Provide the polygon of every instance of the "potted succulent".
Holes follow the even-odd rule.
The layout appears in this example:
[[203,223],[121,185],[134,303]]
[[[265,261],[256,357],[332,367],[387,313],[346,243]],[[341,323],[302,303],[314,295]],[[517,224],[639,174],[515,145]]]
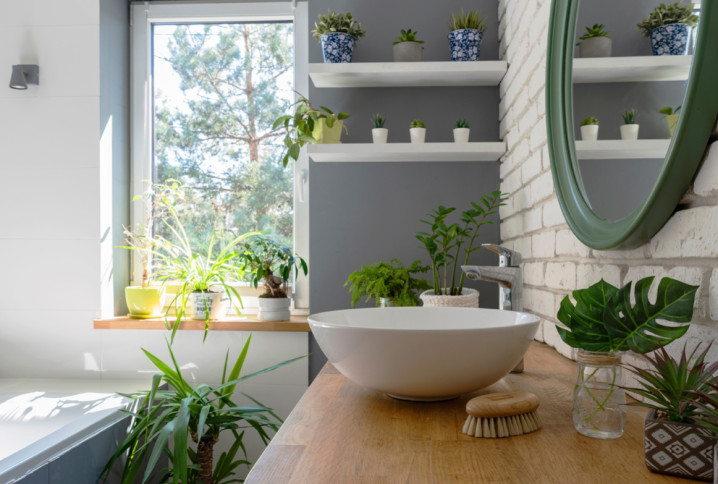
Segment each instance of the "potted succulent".
[[579,57],[583,58],[598,57],[611,57],[612,40],[608,37],[609,31],[603,31],[604,24],[595,24],[591,27],[586,27],[586,32],[579,38],[579,42],[576,44],[579,48]]
[[358,40],[366,35],[359,22],[354,19],[351,13],[336,13],[329,9],[327,14],[318,14],[319,22],[315,22],[312,33],[314,37],[322,45],[323,58],[325,63],[348,63],[352,61],[354,45]]
[[698,18],[693,12],[693,4],[684,4],[681,1],[667,5],[662,3],[651,12],[648,17],[636,24],[645,36],[650,38],[653,55],[687,55],[691,29],[697,25]]
[[383,144],[387,143],[388,133],[388,129],[384,127],[386,121],[384,115],[380,113],[376,113],[371,118],[373,126],[372,131],[372,137],[373,143],[378,144]]
[[416,62],[422,60],[423,49],[422,45],[424,42],[416,38],[417,32],[413,32],[410,28],[406,30],[402,29],[400,36],[396,37],[396,40],[393,44],[393,58],[394,62]]
[[367,303],[372,299],[376,299],[376,305],[380,307],[393,306],[417,306],[420,301],[416,292],[429,289],[430,285],[425,279],[412,277],[416,274],[424,273],[429,270],[429,266],[422,266],[419,259],[415,260],[409,267],[405,267],[399,259],[392,259],[390,263],[382,262],[364,266],[359,270],[351,273],[344,286],[350,285],[352,308],[354,308],[361,297],[365,295]]
[[267,321],[282,321],[290,319],[290,306],[291,300],[288,287],[288,283],[293,271],[295,278],[301,269],[305,276],[308,270],[306,261],[302,258],[293,254],[290,249],[269,237],[259,234],[243,244],[238,253],[238,258],[243,262],[242,271],[248,273],[252,284],[255,288],[262,282],[264,292],[258,297],[259,309],[258,318]]
[[426,128],[425,124],[419,119],[414,119],[410,124],[410,137],[411,143],[425,143]]
[[469,142],[470,126],[469,122],[463,119],[456,120],[455,126],[453,130],[454,142],[457,143],[465,143]]
[[449,32],[448,36],[451,60],[454,61],[478,61],[480,56],[480,50],[482,38],[487,26],[487,17],[479,18],[479,12],[474,10],[466,13],[462,9],[459,15],[452,14],[449,24]]
[[479,248],[478,238],[480,227],[494,223],[487,218],[496,213],[498,207],[503,206],[507,196],[497,190],[481,197],[481,204],[472,201],[471,208],[461,213],[460,222],[448,223],[447,218],[457,208],[440,206],[428,215],[428,220],[419,221],[429,227],[428,232],[418,232],[414,235],[421,243],[429,255],[433,281],[432,288],[420,295],[424,306],[451,306],[478,307],[478,291],[464,287],[465,274],[461,271],[458,283],[456,282],[457,270],[463,255],[463,265],[468,264],[470,254]]
[[659,112],[664,115],[669,129],[670,135],[672,137],[674,133],[679,117],[679,112],[681,109],[682,105],[678,105],[675,109],[670,106],[667,106],[660,109]]
[[[619,438],[623,433],[625,422],[625,393],[621,386],[621,353],[630,350],[639,353],[647,353],[680,337],[688,330],[688,324],[692,318],[695,295],[698,288],[667,277],[659,281],[655,303],[651,302],[648,296],[654,277],[650,276],[636,282],[634,294],[635,304],[631,305],[632,281],[619,289],[602,280],[588,288],[573,291],[574,305],[567,295],[562,301],[556,317],[563,326],[557,326],[558,334],[565,343],[577,349],[578,375],[573,395],[573,422],[577,432],[589,437],[604,439]],[[669,326],[660,322],[660,319],[678,324]]]
[[634,108],[627,111],[621,115],[624,122],[620,127],[621,140],[638,140],[639,126],[636,122],[637,117],[637,113],[635,108]]
[[336,114],[328,108],[322,106],[318,109],[314,108],[306,97],[300,96],[295,105],[295,111],[293,115],[282,115],[273,122],[273,130],[284,127],[286,134],[283,141],[286,149],[282,156],[282,163],[286,167],[290,159],[298,160],[301,147],[308,143],[333,144],[340,143],[342,130],[347,130],[342,121],[350,116],[342,111]]
[[701,408],[695,401],[697,394],[709,394],[713,389],[710,384],[715,382],[718,369],[718,363],[709,364],[706,359],[711,343],[700,352],[700,344],[687,355],[687,343],[682,350],[679,359],[671,357],[663,345],[650,356],[641,354],[645,366],[623,365],[626,369],[636,376],[639,387],[629,387],[624,389],[644,399],[633,404],[651,409],[645,418],[644,445],[645,462],[650,471],[686,478],[705,480],[713,480],[713,442],[710,437],[712,433],[698,423],[703,419]]
[[596,141],[597,139],[599,127],[599,122],[597,118],[590,116],[583,119],[580,124],[580,128],[581,136],[582,140],[587,141]]

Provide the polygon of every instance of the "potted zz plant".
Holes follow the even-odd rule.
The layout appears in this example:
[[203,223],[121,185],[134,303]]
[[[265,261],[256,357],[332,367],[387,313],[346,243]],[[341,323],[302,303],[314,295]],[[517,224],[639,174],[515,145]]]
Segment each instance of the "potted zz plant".
[[352,307],[354,308],[363,295],[367,302],[372,299],[376,299],[376,305],[380,307],[395,306],[417,306],[420,301],[416,292],[430,289],[429,283],[423,278],[413,278],[414,274],[424,273],[429,270],[429,266],[422,266],[419,259],[415,260],[409,267],[405,267],[399,259],[392,259],[390,263],[382,262],[364,266],[359,270],[351,273],[344,286],[350,285]]
[[482,38],[487,26],[487,17],[479,18],[479,11],[470,11],[467,13],[462,9],[459,15],[452,14],[449,24],[449,32],[448,36],[451,60],[454,61],[478,61],[480,56],[480,50]]
[[583,119],[580,124],[580,128],[581,136],[582,140],[587,141],[596,141],[597,139],[599,127],[599,122],[597,118],[590,116]]
[[372,129],[372,137],[373,143],[378,144],[383,144],[387,143],[388,135],[388,129],[384,127],[386,119],[382,113],[377,113],[372,116],[371,120],[374,127]]
[[481,197],[481,205],[475,202],[471,203],[472,208],[461,213],[460,222],[448,223],[447,218],[457,208],[440,206],[428,215],[428,220],[419,221],[430,227],[429,231],[416,233],[416,237],[427,251],[429,255],[433,281],[432,288],[420,294],[424,306],[445,306],[478,307],[479,292],[464,286],[465,273],[461,272],[458,283],[456,282],[457,270],[462,254],[463,256],[463,265],[467,265],[471,254],[481,246],[477,242],[480,227],[493,223],[488,217],[496,213],[498,207],[503,206],[507,196],[499,191],[495,191]]
[[467,143],[469,140],[470,130],[470,126],[469,122],[463,119],[456,120],[455,126],[453,130],[454,142],[457,143]]
[[624,122],[620,127],[621,140],[638,140],[639,126],[636,122],[637,116],[636,109],[630,109],[621,115]]
[[329,9],[327,14],[318,14],[319,22],[315,22],[312,33],[314,37],[322,45],[323,58],[325,63],[347,63],[352,62],[354,46],[357,41],[366,35],[359,22],[354,19],[351,13],[336,13]]
[[402,29],[400,36],[396,37],[396,41],[393,44],[393,58],[394,62],[417,62],[422,60],[423,49],[422,45],[424,42],[416,38],[417,32],[413,32],[410,28],[406,30]]
[[248,271],[252,285],[256,288],[261,281],[264,291],[258,298],[259,309],[258,318],[267,321],[284,321],[290,319],[290,301],[288,283],[293,271],[295,278],[301,270],[305,276],[308,271],[306,260],[293,254],[289,248],[266,236],[259,235],[244,243],[238,255],[244,265],[243,270]]
[[662,3],[651,12],[648,17],[636,25],[645,36],[650,38],[653,55],[687,55],[691,29],[697,25],[698,18],[693,12],[693,4],[684,4],[681,1],[667,5]]
[[679,117],[679,112],[682,106],[680,105],[675,108],[675,109],[670,106],[667,106],[660,109],[659,112],[664,115],[669,129],[670,136],[672,137],[674,133]]
[[598,57],[611,57],[612,40],[608,37],[609,31],[603,31],[604,24],[595,24],[591,27],[586,27],[586,32],[579,38],[579,42],[576,44],[579,48],[579,57],[583,58]]
[[658,283],[656,302],[652,303],[648,296],[654,277],[650,276],[636,282],[634,294],[635,304],[631,305],[632,281],[619,289],[602,280],[586,289],[573,290],[574,305],[567,295],[562,301],[557,316],[563,326],[557,326],[558,334],[565,343],[577,349],[578,375],[573,394],[573,423],[578,432],[589,437],[604,439],[618,438],[623,434],[625,422],[625,393],[621,385],[621,353],[628,350],[645,354],[682,336],[689,329],[687,324],[668,326],[658,321],[663,320],[675,323],[689,323],[692,317],[695,295],[698,288],[670,278],[664,278]]
[[411,143],[424,143],[426,134],[426,127],[424,123],[419,119],[414,119],[410,124],[410,137]]

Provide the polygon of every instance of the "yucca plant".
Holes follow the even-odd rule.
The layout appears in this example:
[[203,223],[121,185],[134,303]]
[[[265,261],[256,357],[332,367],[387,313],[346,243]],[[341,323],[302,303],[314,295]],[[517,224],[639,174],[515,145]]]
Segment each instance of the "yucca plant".
[[417,32],[414,32],[410,29],[404,30],[403,28],[401,31],[401,35],[395,38],[398,39],[392,44],[396,44],[404,42],[413,42],[421,44],[425,42],[420,40],[416,39]]
[[636,109],[630,109],[621,115],[624,122],[624,124],[636,124],[637,114]]
[[419,119],[414,119],[410,124],[410,128],[426,128],[426,125]]
[[327,14],[318,14],[319,21],[314,24],[314,29],[312,33],[315,39],[321,42],[321,37],[324,35],[337,32],[340,33],[345,33],[354,37],[356,42],[367,34],[362,28],[361,23],[355,20],[351,13],[336,13],[329,9]]
[[449,30],[452,31],[464,29],[468,29],[477,30],[484,33],[488,25],[487,17],[479,18],[480,14],[477,10],[471,10],[465,13],[463,9],[458,15],[452,13],[449,25]]
[[696,27],[699,18],[693,13],[694,7],[693,3],[685,4],[681,1],[667,5],[662,3],[651,12],[648,17],[636,25],[643,33],[647,38],[650,34],[651,30],[666,25],[680,23],[685,24],[691,27]]
[[375,113],[371,118],[372,123],[374,126],[374,128],[384,128],[385,122],[386,121],[384,115],[380,113]]
[[458,119],[455,124],[455,128],[470,128],[470,124],[467,120],[463,119]]

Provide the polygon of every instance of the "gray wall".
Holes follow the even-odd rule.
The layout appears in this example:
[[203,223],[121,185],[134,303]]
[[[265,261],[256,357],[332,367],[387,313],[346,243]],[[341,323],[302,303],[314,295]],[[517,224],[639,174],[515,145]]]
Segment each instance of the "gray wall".
[[[498,163],[362,163],[340,164],[310,162],[310,292],[312,313],[350,307],[350,295],[344,285],[348,274],[366,264],[398,258],[407,264],[417,258],[428,264],[428,257],[419,247],[413,233],[423,229],[420,219],[440,204],[463,210],[485,193],[499,188]],[[420,118],[427,124],[427,142],[451,141],[453,124],[459,117],[471,121],[471,141],[498,141],[498,88],[416,88],[318,89],[310,87],[309,96],[312,103],[347,112],[352,116],[346,122],[349,131],[343,142],[370,142],[370,116],[377,111],[386,115],[390,142],[409,142],[408,128],[411,119]],[[497,0],[447,1],[420,0],[410,3],[373,0],[309,0],[309,18],[311,27],[319,13],[325,13],[329,7],[336,12],[351,12],[362,24],[368,35],[359,41],[354,56],[354,62],[392,61],[392,43],[401,29],[412,28],[425,43],[424,59],[428,61],[449,60],[447,36],[450,13],[477,8],[489,18],[490,25],[483,39],[480,59],[493,60],[498,58],[497,35]],[[481,307],[497,307],[498,291],[492,284],[471,282],[468,286],[480,289]],[[312,338],[310,345],[310,380],[327,360]],[[487,251],[477,251],[470,262],[496,266],[497,257]],[[481,242],[499,242],[498,224],[484,227]],[[309,62],[322,62],[321,48],[310,36]]]

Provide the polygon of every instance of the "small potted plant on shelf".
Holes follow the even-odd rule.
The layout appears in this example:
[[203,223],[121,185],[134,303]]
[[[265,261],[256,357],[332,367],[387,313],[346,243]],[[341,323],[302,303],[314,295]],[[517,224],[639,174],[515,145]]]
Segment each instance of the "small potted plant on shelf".
[[651,12],[647,18],[636,25],[642,31],[645,36],[650,38],[653,55],[687,55],[691,29],[697,25],[698,16],[693,13],[694,7],[693,3],[685,4],[681,1],[667,5],[662,3]]
[[600,57],[611,57],[612,40],[608,36],[611,31],[603,31],[604,24],[595,24],[591,27],[586,27],[586,32],[579,38],[579,42],[576,44],[579,48],[579,57],[583,58]]
[[624,122],[620,127],[621,140],[638,140],[639,126],[636,122],[637,116],[636,108],[632,108],[621,115]]
[[424,143],[426,134],[426,127],[424,123],[419,119],[414,119],[410,124],[410,137],[411,143]]
[[417,32],[413,32],[410,28],[406,30],[402,29],[400,36],[396,37],[396,41],[393,44],[393,58],[394,62],[417,62],[422,60],[423,48],[423,41],[418,40],[416,36]]
[[305,276],[308,270],[306,261],[302,258],[293,254],[290,249],[271,238],[263,235],[258,235],[243,244],[238,253],[238,258],[243,262],[242,271],[248,273],[250,281],[255,288],[262,282],[264,292],[258,297],[259,309],[258,318],[267,321],[284,321],[290,319],[290,307],[291,299],[287,283],[294,272],[295,279],[301,269]]
[[448,36],[451,60],[454,61],[478,61],[480,56],[480,50],[482,38],[487,26],[487,17],[480,18],[479,11],[470,11],[465,13],[463,9],[458,15],[452,13],[451,19],[449,23],[449,32]]
[[361,38],[365,36],[366,32],[361,28],[361,23],[355,20],[351,13],[336,13],[329,9],[327,14],[318,14],[319,22],[315,22],[312,33],[314,37],[322,45],[323,58],[325,63],[348,63],[352,61],[355,43]]
[[709,364],[706,359],[711,343],[699,352],[700,344],[687,355],[687,343],[682,350],[679,359],[673,358],[662,345],[652,356],[640,354],[646,365],[623,365],[627,370],[636,375],[639,387],[629,387],[624,389],[644,399],[633,404],[649,408],[644,425],[644,453],[646,466],[653,472],[674,475],[679,477],[713,481],[713,442],[710,438],[711,432],[698,423],[703,418],[700,406],[695,402],[697,394],[706,394],[712,391],[711,383],[716,381],[718,363]]
[[352,307],[354,308],[361,297],[365,296],[368,303],[371,299],[376,299],[376,305],[380,307],[395,306],[417,306],[420,301],[416,292],[430,289],[429,283],[424,278],[415,278],[414,275],[424,273],[429,270],[429,266],[422,266],[419,259],[415,260],[409,267],[405,267],[399,259],[392,259],[390,263],[382,262],[364,266],[359,270],[351,273],[344,286],[350,285]]
[[467,143],[469,140],[470,130],[470,126],[469,122],[463,119],[456,120],[455,126],[453,130],[454,142],[457,143]]
[[372,131],[372,137],[373,143],[378,144],[383,144],[387,143],[388,135],[388,129],[384,127],[386,119],[382,113],[376,113],[371,118],[373,126]]
[[597,139],[599,127],[599,122],[597,118],[590,116],[583,119],[580,124],[580,128],[581,136],[582,140],[587,141],[596,141]]
[[290,158],[296,161],[298,159],[301,147],[308,143],[333,144],[340,143],[342,130],[347,130],[342,121],[350,116],[343,111],[336,114],[331,110],[323,106],[317,109],[312,106],[307,98],[300,96],[295,105],[295,111],[293,115],[282,115],[273,122],[273,129],[276,130],[282,127],[287,131],[283,141],[286,149],[282,156],[282,163],[286,167]]
[[[654,277],[650,276],[636,282],[634,294],[635,304],[631,305],[632,281],[620,289],[602,280],[588,288],[573,291],[574,305],[567,295],[561,302],[557,317],[562,325],[556,328],[561,339],[570,346],[577,349],[578,374],[573,396],[573,422],[577,432],[589,437],[604,439],[618,438],[623,434],[625,422],[625,394],[621,384],[621,353],[630,350],[639,353],[647,353],[680,337],[688,330],[688,324],[692,318],[695,295],[698,288],[667,277],[660,280],[657,290],[656,302],[652,303],[648,296]],[[663,324],[660,319],[680,324],[670,326]]]
[[[428,215],[428,220],[419,221],[429,227],[428,232],[417,232],[415,235],[429,254],[433,283],[431,288],[420,295],[424,306],[447,306],[478,307],[479,292],[464,286],[465,275],[462,270],[457,284],[456,279],[458,265],[467,265],[471,254],[480,247],[478,239],[480,227],[494,223],[487,218],[496,213],[498,207],[503,206],[507,195],[498,191],[494,191],[481,197],[481,204],[472,201],[471,208],[461,213],[460,222],[448,223],[447,219],[457,208],[440,206]],[[463,254],[463,264],[459,264]]]
[[664,115],[669,129],[670,137],[672,137],[674,133],[679,117],[679,112],[682,106],[680,105],[675,108],[675,109],[670,106],[667,106],[660,109],[659,112]]

